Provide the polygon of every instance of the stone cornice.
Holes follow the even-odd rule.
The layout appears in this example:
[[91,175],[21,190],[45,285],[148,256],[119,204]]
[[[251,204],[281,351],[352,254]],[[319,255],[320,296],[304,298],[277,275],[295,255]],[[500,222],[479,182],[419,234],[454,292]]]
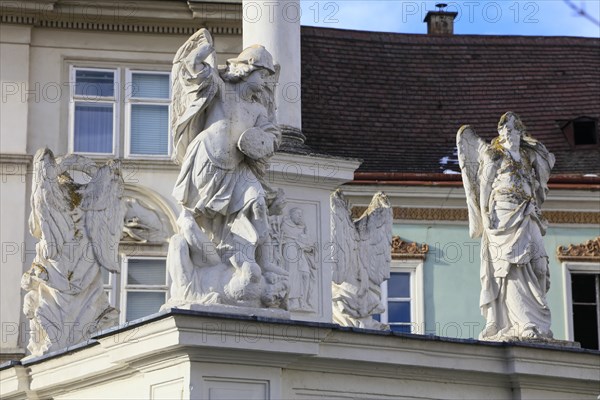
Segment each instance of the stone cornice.
[[199,27],[207,27],[213,34],[232,35],[242,35],[242,9],[241,2],[233,2],[226,0],[219,2],[195,2],[147,1],[137,0],[125,2],[107,0],[93,1],[65,2],[54,0],[35,0],[37,1],[2,2],[0,6],[0,21],[4,23],[30,25],[47,28],[126,32],[192,35]]
[[581,244],[571,244],[567,246],[559,246],[557,249],[557,257],[561,262],[570,261],[599,262],[600,262],[600,236]]

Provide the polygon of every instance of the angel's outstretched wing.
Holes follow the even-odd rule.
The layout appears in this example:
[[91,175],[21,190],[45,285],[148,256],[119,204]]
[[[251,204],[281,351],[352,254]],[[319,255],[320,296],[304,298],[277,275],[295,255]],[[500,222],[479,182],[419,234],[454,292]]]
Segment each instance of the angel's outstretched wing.
[[176,162],[181,164],[184,158],[187,147],[197,134],[204,129],[205,119],[205,111],[217,92],[222,82],[217,69],[215,52],[211,35],[207,29],[202,28],[189,38],[178,50],[173,60],[172,75],[172,93],[171,128],[174,146],[173,157]]
[[380,294],[380,286],[382,282],[390,278],[392,227],[393,214],[388,198],[383,192],[379,192],[374,195],[368,208],[359,219],[354,222],[358,232],[359,240],[358,250],[361,268],[367,271],[370,283],[369,289],[377,294]]
[[333,274],[333,282],[340,284],[348,279],[349,269],[358,265],[358,254],[357,250],[358,234],[348,209],[348,204],[339,188],[332,195],[330,199],[331,212],[332,250]]
[[100,266],[111,272],[121,272],[118,260],[118,248],[125,215],[125,207],[121,200],[123,191],[123,181],[120,171],[120,165],[118,161],[111,160],[105,165],[100,167],[82,192],[82,209],[84,213],[84,219],[85,229],[95,258]]
[[483,232],[483,226],[482,215],[480,205],[480,184],[478,175],[480,166],[480,153],[483,146],[487,146],[487,143],[477,135],[474,129],[468,125],[463,125],[457,133],[457,144],[459,164],[461,169],[463,184],[465,190],[468,209],[469,221],[469,231],[471,239],[481,236]]
[[[66,242],[71,240],[70,236],[75,230],[74,223],[69,213],[77,200],[72,181],[68,182],[70,178],[62,175],[64,171],[56,161],[52,152],[47,148],[37,150],[33,162],[33,180],[31,202],[31,213],[29,219],[29,228],[32,235],[42,243],[42,257],[51,260],[55,260],[59,257]],[[72,184],[71,188],[65,187]]]

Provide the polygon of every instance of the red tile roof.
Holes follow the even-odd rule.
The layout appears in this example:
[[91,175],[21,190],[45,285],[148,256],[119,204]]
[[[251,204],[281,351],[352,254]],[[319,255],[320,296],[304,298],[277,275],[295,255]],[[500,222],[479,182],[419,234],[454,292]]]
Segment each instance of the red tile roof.
[[600,40],[592,38],[454,35],[449,37],[340,30],[302,26],[302,96],[303,132],[307,137],[307,144],[317,151],[339,156],[361,158],[364,162],[358,171],[383,172],[442,172],[441,159],[454,153],[456,132],[462,124],[472,124],[481,136],[489,139],[495,136],[498,119],[505,112],[511,110],[519,113],[530,133],[541,141],[556,155],[557,162],[553,173],[600,173],[600,148],[571,149],[557,121],[567,121],[582,116],[600,119]]

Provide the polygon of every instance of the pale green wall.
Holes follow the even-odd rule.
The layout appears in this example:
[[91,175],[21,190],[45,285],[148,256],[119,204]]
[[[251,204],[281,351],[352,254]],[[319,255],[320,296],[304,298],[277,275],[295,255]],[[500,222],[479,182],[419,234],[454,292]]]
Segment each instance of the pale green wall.
[[[480,239],[471,239],[468,235],[468,225],[464,224],[431,223],[394,223],[394,235],[398,235],[405,240],[429,244],[429,251],[424,268],[425,334],[463,338],[477,337],[485,322],[479,311],[479,297],[480,285],[479,276],[480,260],[479,256],[480,246]],[[600,227],[559,227],[549,228],[545,241],[546,250],[550,257],[551,288],[548,295],[548,299],[552,314],[552,329],[556,339],[565,339],[564,291],[562,267],[556,256],[557,246],[582,243],[600,235]]]

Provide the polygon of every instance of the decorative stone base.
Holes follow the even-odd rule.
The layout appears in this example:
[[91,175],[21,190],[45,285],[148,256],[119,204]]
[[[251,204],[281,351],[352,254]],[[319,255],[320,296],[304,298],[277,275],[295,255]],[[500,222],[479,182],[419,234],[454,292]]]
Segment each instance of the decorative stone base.
[[290,312],[282,309],[267,308],[242,307],[229,305],[215,304],[185,304],[183,305],[179,305],[175,307],[170,307],[170,308],[190,310],[195,311],[209,312],[224,314],[254,316],[266,318],[281,319],[290,320]]

